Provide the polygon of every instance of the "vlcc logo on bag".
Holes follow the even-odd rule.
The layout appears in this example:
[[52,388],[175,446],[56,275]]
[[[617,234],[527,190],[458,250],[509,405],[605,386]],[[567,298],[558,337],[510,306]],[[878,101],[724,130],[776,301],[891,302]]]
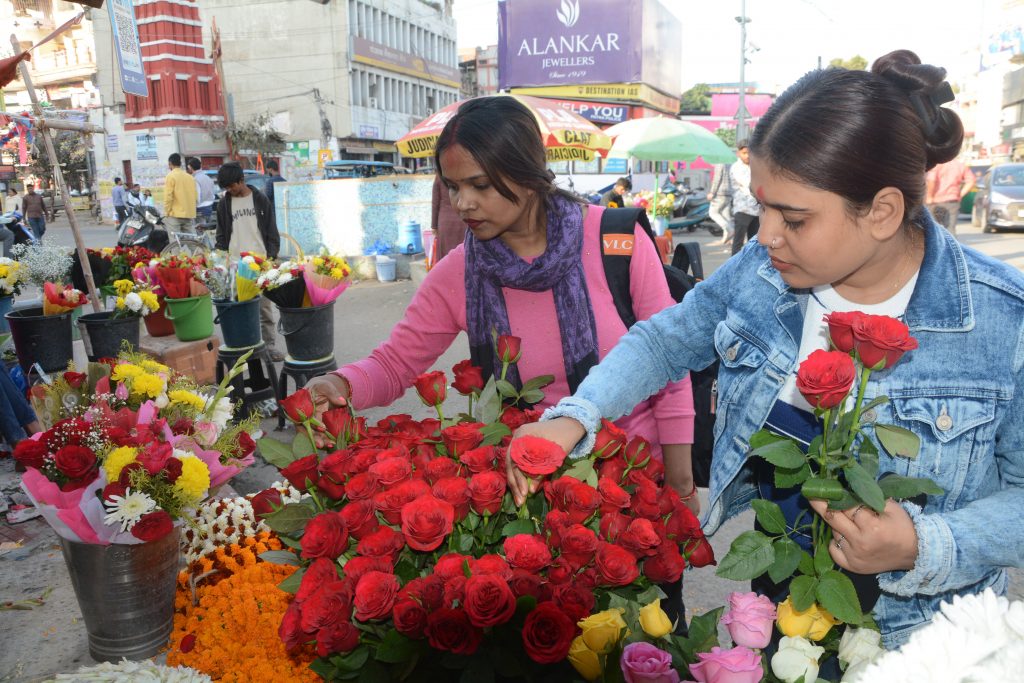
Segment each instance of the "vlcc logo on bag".
[[632,256],[635,237],[633,234],[620,234],[610,233],[602,235],[604,252],[605,255],[624,256]]

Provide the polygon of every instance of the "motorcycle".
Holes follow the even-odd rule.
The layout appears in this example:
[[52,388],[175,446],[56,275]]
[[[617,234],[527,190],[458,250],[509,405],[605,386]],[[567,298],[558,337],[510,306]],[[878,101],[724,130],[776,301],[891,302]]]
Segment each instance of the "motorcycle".
[[[30,226],[23,221],[23,215],[18,211],[11,211],[0,215],[0,226],[10,230],[14,236],[13,245],[26,244],[33,244],[38,241]],[[10,254],[5,253],[4,256],[10,256]]]
[[144,204],[136,204],[120,226],[118,232],[117,246],[123,247],[142,246],[158,254],[168,244],[169,238],[167,232],[163,227],[161,216],[155,208]]
[[675,231],[685,230],[692,233],[699,228],[706,228],[713,236],[722,236],[722,229],[709,217],[710,203],[703,188],[691,190],[680,183],[673,184],[667,183],[661,188],[661,192],[674,193],[675,199],[672,217],[668,223],[668,229]]

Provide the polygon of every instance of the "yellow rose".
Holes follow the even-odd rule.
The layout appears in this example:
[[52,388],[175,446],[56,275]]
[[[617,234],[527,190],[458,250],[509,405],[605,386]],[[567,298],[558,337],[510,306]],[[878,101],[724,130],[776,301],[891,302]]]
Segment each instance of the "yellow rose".
[[582,629],[582,637],[587,646],[597,654],[604,655],[611,651],[623,636],[627,627],[622,617],[623,609],[609,609],[590,616],[578,622],[578,626]]
[[804,637],[814,641],[818,641],[825,637],[831,627],[841,622],[825,609],[816,603],[804,611],[796,611],[791,602],[791,598],[787,597],[784,601],[777,606],[777,623],[780,631],[785,635],[791,637]]
[[581,676],[588,681],[594,681],[601,677],[603,670],[601,659],[597,654],[588,648],[582,636],[578,636],[573,640],[568,653],[568,658],[570,662]]
[[660,608],[660,599],[656,599],[639,610],[639,622],[644,632],[651,637],[658,638],[662,637],[673,631],[673,625],[667,614]]
[[104,460],[103,465],[107,478],[107,482],[117,482],[124,467],[136,460],[137,449],[132,447],[123,446],[112,451]]

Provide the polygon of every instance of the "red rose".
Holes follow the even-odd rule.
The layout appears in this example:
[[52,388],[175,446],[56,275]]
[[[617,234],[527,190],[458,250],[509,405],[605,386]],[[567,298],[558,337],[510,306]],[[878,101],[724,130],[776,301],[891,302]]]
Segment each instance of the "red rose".
[[144,542],[148,542],[155,541],[165,536],[173,531],[173,521],[170,515],[165,511],[161,509],[155,510],[142,516],[131,528],[132,535]]
[[542,411],[533,408],[529,408],[524,410],[514,407],[508,407],[502,413],[500,417],[500,422],[509,428],[510,432],[514,432],[520,427],[525,424],[536,422],[540,417]]
[[597,470],[599,477],[606,477],[618,484],[622,483],[623,477],[626,470],[629,467],[624,458],[620,449],[619,454],[615,457],[601,461],[597,465]]
[[713,549],[705,537],[702,536],[698,539],[685,543],[684,550],[686,553],[686,558],[690,566],[699,568],[709,565],[717,564],[714,555]]
[[251,500],[251,504],[257,518],[261,519],[275,510],[283,506],[283,501],[281,491],[275,488],[268,488],[254,495]]
[[592,530],[580,524],[574,524],[567,527],[560,532],[560,545],[561,555],[566,558],[571,565],[578,568],[589,564],[597,549],[598,543],[598,538]]
[[428,611],[432,611],[441,607],[443,603],[444,580],[434,574],[424,577],[418,577],[408,582],[400,592],[400,597],[414,599]]
[[573,583],[567,583],[554,587],[552,594],[552,601],[575,623],[589,616],[595,607],[595,599],[593,591]]
[[454,508],[450,503],[438,499],[431,495],[425,495],[403,506],[401,513],[401,525],[408,544],[412,549],[419,551],[431,551],[437,548],[452,531],[455,513]]
[[376,476],[381,486],[385,488],[394,486],[410,477],[412,473],[412,467],[411,463],[407,458],[398,456],[386,458],[375,463],[368,468],[368,473]]
[[243,431],[238,434],[237,443],[239,451],[238,458],[245,458],[254,453],[257,445],[248,433]]
[[443,592],[442,606],[446,607],[453,608],[464,603],[465,599],[465,586],[468,578],[464,575],[460,574],[452,576],[445,582]]
[[164,443],[151,443],[139,452],[136,460],[143,466],[150,475],[155,475],[161,471],[167,462],[173,456],[173,448],[170,444]]
[[455,511],[455,520],[460,521],[466,517],[469,511],[471,499],[468,481],[460,477],[449,477],[436,482],[432,487],[432,492],[435,497],[451,504]]
[[538,574],[521,569],[513,569],[509,584],[511,590],[517,598],[529,595],[540,601],[543,594],[542,579]]
[[343,434],[347,438],[352,436],[352,431],[354,427],[354,421],[353,416],[347,407],[327,409],[322,415],[321,420],[327,433],[336,439]]
[[497,453],[494,446],[482,446],[462,452],[457,459],[468,468],[471,473],[478,473],[493,469],[495,469],[495,465]]
[[521,338],[510,335],[500,335],[497,340],[497,357],[504,363],[515,363],[521,358]]
[[555,509],[551,509],[545,517],[544,522],[544,528],[548,535],[548,542],[551,547],[559,547],[561,544],[561,532],[573,524],[569,519],[568,514],[561,510]]
[[596,436],[595,443],[591,452],[601,459],[606,459],[612,457],[626,444],[627,438],[626,433],[611,421],[602,418],[601,422],[602,426]]
[[459,476],[460,466],[458,462],[447,457],[437,457],[429,461],[424,468],[426,477],[429,482],[434,483],[440,480],[448,477]]
[[479,446],[483,439],[483,435],[480,430],[483,425],[479,423],[465,423],[446,428],[441,433],[443,442],[450,456],[457,459],[463,453]]
[[471,624],[464,610],[447,608],[441,608],[430,613],[427,618],[426,632],[430,646],[436,650],[447,651],[460,655],[470,655],[476,653],[482,638],[482,631]]
[[347,548],[349,534],[342,518],[337,512],[326,512],[317,515],[308,522],[300,542],[302,551],[301,556],[306,559],[325,557],[331,559],[337,559]]
[[549,548],[541,537],[528,534],[517,534],[517,535],[506,538],[503,545],[506,559],[512,567],[519,568],[534,572],[538,572],[551,564],[552,558]]
[[571,581],[577,569],[573,567],[565,557],[557,557],[547,570],[547,577],[549,582],[553,585],[558,585],[565,584]]
[[472,564],[472,570],[473,574],[491,574],[501,576],[506,582],[512,578],[512,570],[504,558],[496,554],[488,554],[476,559]]
[[346,653],[355,649],[359,644],[359,630],[350,622],[346,620],[336,622],[319,630],[316,634],[318,656],[325,658],[337,653]]
[[357,555],[346,563],[343,570],[345,577],[351,581],[353,586],[366,574],[372,572],[379,572],[389,574],[393,572],[393,566],[389,559],[385,557],[369,556],[359,556]]
[[797,388],[804,397],[813,407],[827,409],[837,406],[844,401],[851,388],[856,377],[856,369],[852,359],[846,352],[815,350],[799,365],[796,381]]
[[540,604],[527,615],[522,632],[523,645],[528,656],[539,664],[555,664],[566,659],[571,644],[575,636],[575,623],[557,606],[549,601]]
[[414,380],[413,384],[422,401],[429,406],[438,406],[443,403],[446,397],[446,390],[447,380],[445,374],[440,371],[433,371],[419,376]]
[[101,499],[105,501],[112,500],[114,496],[118,496],[123,497],[127,491],[127,485],[122,484],[119,482],[113,482],[106,485],[102,490]]
[[295,596],[295,602],[300,603],[304,602],[326,584],[338,580],[339,577],[335,563],[331,560],[322,557],[314,560],[307,568],[301,579],[300,586]]
[[61,474],[72,480],[79,480],[84,478],[96,469],[98,460],[92,450],[83,446],[69,445],[63,447],[56,451],[54,461],[56,467]]
[[686,563],[675,544],[671,543],[662,543],[654,556],[646,558],[643,564],[643,573],[651,582],[661,584],[678,582],[682,576]]
[[84,373],[67,371],[62,374],[63,378],[71,388],[76,389],[81,388],[88,376]]
[[637,436],[629,440],[626,444],[623,452],[624,458],[628,465],[634,468],[644,467],[648,462],[651,456],[651,450],[650,443],[642,437]]
[[399,554],[405,546],[405,541],[401,533],[387,526],[380,526],[376,530],[362,538],[357,545],[357,553],[364,556],[374,556],[388,559],[393,565],[397,560]]
[[701,526],[698,518],[686,505],[679,501],[674,506],[672,514],[669,516],[666,522],[667,533],[669,538],[677,542],[682,542],[701,535]]
[[12,454],[14,459],[26,467],[32,467],[38,469],[42,468],[45,463],[45,456],[48,454],[49,450],[45,442],[41,439],[22,439],[15,447]]
[[285,412],[286,416],[295,423],[304,423],[314,416],[315,410],[311,394],[307,389],[302,388],[279,402]]
[[557,444],[541,437],[526,435],[514,439],[509,446],[509,454],[512,460],[519,469],[528,475],[540,477],[552,474],[560,467],[566,456],[566,452]]
[[492,470],[472,475],[469,481],[469,489],[473,510],[481,515],[497,513],[500,509],[506,492],[507,484],[505,476],[501,473]]
[[400,586],[398,578],[394,575],[382,572],[372,571],[363,575],[356,585],[354,600],[354,618],[364,622],[375,619],[383,619],[389,616],[395,603]]
[[430,486],[422,479],[412,479],[403,482],[392,488],[384,490],[374,495],[373,501],[376,508],[389,524],[397,525],[402,523],[402,510],[406,504],[430,493]]
[[436,561],[433,575],[442,579],[447,580],[457,576],[464,576],[464,565],[474,559],[470,556],[454,553],[446,553]]
[[867,368],[878,370],[895,365],[906,351],[916,349],[918,345],[917,340],[909,335],[909,329],[906,324],[892,317],[877,315],[861,315],[855,322],[853,326],[854,346],[861,361]]
[[340,459],[335,457],[339,455],[348,455],[341,452],[330,455],[318,464],[317,472],[318,478],[316,485],[318,490],[331,500],[341,500],[345,495],[346,470],[348,462],[344,457]]
[[284,468],[279,471],[296,489],[304,492],[308,489],[309,485],[315,485],[319,482],[318,465],[318,459],[316,453],[296,460]]
[[362,472],[351,477],[344,485],[344,491],[345,495],[349,501],[366,500],[372,499],[373,496],[381,490],[376,476],[368,472]]
[[305,631],[301,628],[301,607],[299,602],[293,602],[288,608],[282,620],[279,630],[279,637],[288,651],[293,650],[312,639],[313,634]]
[[602,543],[597,552],[595,564],[602,585],[617,586],[626,586],[633,582],[640,575],[636,559],[630,552],[620,546],[608,543]]
[[505,580],[499,576],[491,574],[484,574],[471,576],[465,583],[465,598],[463,605],[471,623],[479,627],[484,628],[505,623],[511,619],[516,609],[516,598]]
[[396,630],[409,638],[418,639],[423,638],[426,626],[428,613],[426,608],[414,600],[410,599],[399,599],[393,607],[392,616]]
[[375,530],[379,525],[375,512],[374,502],[370,500],[356,500],[345,505],[339,510],[339,514],[342,518],[352,537],[358,540]]
[[582,523],[590,517],[599,507],[601,499],[597,490],[590,486],[573,478],[568,477],[571,485],[565,488],[562,509],[568,513],[570,522],[575,523]]
[[137,462],[131,462],[122,468],[118,481],[121,484],[127,487],[130,485],[130,476],[132,472],[144,470],[143,466]]
[[655,555],[657,546],[661,543],[661,539],[655,530],[651,521],[644,518],[638,518],[632,520],[627,528],[619,537],[618,544],[637,558]]
[[597,489],[601,498],[600,512],[605,513],[630,507],[630,494],[609,477],[603,475],[599,480]]
[[460,394],[467,395],[477,392],[483,389],[485,384],[483,379],[482,370],[478,367],[473,365],[471,361],[468,359],[459,362],[452,369],[454,376],[454,380],[452,385]]
[[848,353],[854,349],[853,325],[865,314],[855,311],[853,312],[833,312],[825,315],[823,319],[828,325],[829,335],[833,346],[837,351]]
[[171,457],[166,462],[162,471],[162,473],[168,483],[174,484],[182,474],[183,468],[182,461],[175,457]]
[[304,631],[313,632],[341,621],[346,621],[351,617],[353,596],[351,591],[349,582],[334,580],[324,584],[302,604],[301,624]]
[[[171,426],[172,433],[176,435],[193,435],[195,426],[194,423],[190,418],[180,417]],[[108,433],[108,437],[120,446],[123,445],[135,445],[129,442],[130,435],[124,429],[114,428]]]

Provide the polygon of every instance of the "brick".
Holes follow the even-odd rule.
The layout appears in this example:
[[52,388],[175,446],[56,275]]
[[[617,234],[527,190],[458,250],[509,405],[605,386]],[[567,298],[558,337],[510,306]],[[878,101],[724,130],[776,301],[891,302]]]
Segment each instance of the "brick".
[[152,337],[143,333],[140,338],[140,351],[150,355],[160,362],[184,374],[194,378],[200,384],[213,384],[215,380],[217,352],[221,342],[216,335],[206,339],[188,342],[179,341],[174,335],[163,337]]

